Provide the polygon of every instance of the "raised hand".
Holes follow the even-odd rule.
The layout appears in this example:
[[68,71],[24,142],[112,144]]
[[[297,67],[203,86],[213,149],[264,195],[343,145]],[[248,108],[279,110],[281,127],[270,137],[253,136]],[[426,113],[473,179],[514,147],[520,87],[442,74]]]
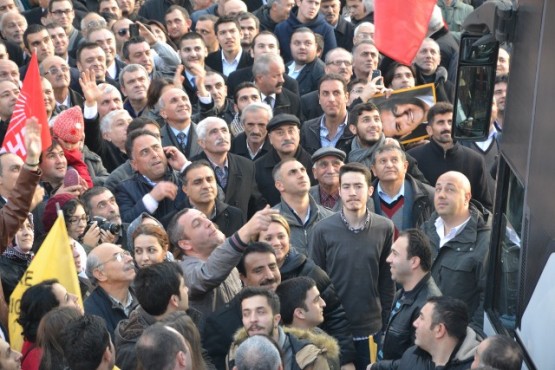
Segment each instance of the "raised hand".
[[41,126],[38,122],[37,118],[33,117],[27,119],[26,124],[24,137],[24,141],[27,154],[26,163],[32,165],[37,165],[39,161],[40,155],[42,150],[41,131]]

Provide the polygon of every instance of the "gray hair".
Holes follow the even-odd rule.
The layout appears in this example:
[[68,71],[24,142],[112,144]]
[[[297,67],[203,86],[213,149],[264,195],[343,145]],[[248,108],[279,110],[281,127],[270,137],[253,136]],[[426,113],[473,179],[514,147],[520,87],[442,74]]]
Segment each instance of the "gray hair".
[[124,87],[124,76],[126,73],[130,73],[138,71],[143,71],[147,79],[149,75],[147,71],[142,65],[138,64],[128,64],[128,65],[124,67],[120,73],[119,80],[120,85]]
[[100,129],[103,134],[111,131],[111,127],[117,116],[124,114],[131,118],[128,111],[124,109],[118,109],[110,112],[103,117],[100,123]]
[[86,268],[85,272],[89,280],[94,287],[98,284],[98,281],[94,275],[94,270],[102,270],[103,266],[101,260],[95,254],[91,254],[87,256],[86,263]]
[[206,138],[207,132],[207,128],[208,124],[213,123],[218,123],[222,124],[223,123],[227,128],[227,123],[223,119],[216,117],[207,117],[198,123],[196,129],[197,137],[202,140]]
[[19,17],[24,19],[28,26],[28,23],[26,17],[21,14],[18,10],[14,9],[14,10],[9,11],[1,15],[0,20],[0,31],[4,29],[6,18],[8,18],[8,15],[18,15]]
[[[107,27],[107,23],[105,19],[103,19],[101,15],[95,12],[92,12],[88,13],[81,19],[80,24],[80,30],[81,30],[88,35],[89,30],[95,28],[105,28]],[[95,14],[100,18],[94,19],[87,19],[87,16],[93,15],[91,14]]]
[[282,363],[279,351],[274,343],[272,343],[268,337],[261,335],[255,335],[245,340],[238,348],[236,352],[235,364],[236,364],[238,370],[277,370]]
[[356,26],[354,30],[354,35],[352,35],[356,38],[362,27],[370,25],[371,26],[373,26],[374,25],[370,22],[361,22]]
[[246,117],[247,113],[256,112],[262,110],[266,111],[268,115],[268,120],[271,120],[273,117],[273,112],[271,107],[267,104],[259,102],[253,102],[243,109],[240,119],[241,123],[244,124],[244,121]]
[[97,85],[102,94],[106,94],[111,93],[115,91],[122,100],[122,97],[120,91],[113,85],[108,83],[101,83]]
[[283,59],[279,54],[269,53],[265,53],[260,56],[254,61],[252,69],[253,75],[255,77],[269,73],[270,64],[274,63],[278,63],[284,65]]
[[428,28],[428,35],[430,35],[435,32],[444,27],[444,22],[442,12],[440,7],[436,4],[434,7],[429,23]]
[[363,6],[364,4],[365,9],[368,14],[374,11],[374,0],[362,0]]
[[332,49],[326,54],[325,59],[325,63],[327,64],[331,63],[332,59],[331,55],[337,51],[343,51],[348,54],[349,54],[351,63],[353,62],[353,54],[347,50],[341,47],[337,47],[337,48]]

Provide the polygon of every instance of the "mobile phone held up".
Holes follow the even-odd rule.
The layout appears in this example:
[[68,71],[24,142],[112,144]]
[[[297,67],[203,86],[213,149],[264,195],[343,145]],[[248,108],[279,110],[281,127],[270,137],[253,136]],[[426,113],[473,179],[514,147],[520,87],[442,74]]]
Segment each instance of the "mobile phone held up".
[[130,37],[138,37],[140,36],[139,31],[139,26],[136,24],[131,24],[129,27]]

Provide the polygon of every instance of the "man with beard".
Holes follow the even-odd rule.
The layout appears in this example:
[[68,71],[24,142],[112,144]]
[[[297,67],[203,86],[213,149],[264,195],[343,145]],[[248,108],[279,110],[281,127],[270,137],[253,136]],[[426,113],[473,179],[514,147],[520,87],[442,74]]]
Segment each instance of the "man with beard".
[[208,160],[216,175],[218,184],[225,194],[224,202],[230,205],[241,209],[244,215],[248,218],[258,210],[264,207],[265,202],[260,193],[255,178],[255,166],[253,162],[243,157],[230,153],[231,138],[226,122],[219,118],[213,117],[209,117],[200,122],[197,126],[198,144],[203,149],[202,153],[192,160],[203,159]]
[[[342,201],[341,211],[319,222],[314,228],[309,246],[310,256],[329,276],[335,287],[351,324],[355,348],[357,353],[355,364],[357,369],[365,369],[370,360],[369,345],[369,337],[379,333],[386,325],[394,293],[394,286],[386,259],[390,253],[394,232],[393,223],[388,219],[373,213],[367,207],[367,201],[373,190],[370,169],[359,163],[349,163],[340,168],[340,194]],[[345,274],[345,266],[357,273]]]
[[235,354],[238,346],[249,337],[257,335],[265,335],[273,339],[283,353],[284,369],[327,369],[339,364],[337,343],[328,336],[307,331],[299,330],[284,330],[279,324],[281,319],[279,298],[273,291],[257,287],[251,287],[243,290],[240,295],[242,318],[243,327],[236,333],[235,340],[230,349],[228,357],[228,368],[233,368],[235,361]]
[[190,306],[208,315],[228,303],[241,289],[239,275],[235,267],[240,261],[247,246],[245,242],[253,239],[261,231],[266,230],[270,223],[272,214],[277,214],[277,211],[266,208],[258,212],[242,227],[238,231],[228,238],[199,210],[186,208],[177,213],[172,219],[168,227],[168,234],[172,247],[184,256],[180,263],[185,275],[185,281],[189,289]]
[[471,149],[463,146],[457,142],[454,142],[451,135],[453,106],[449,103],[439,101],[427,113],[428,124],[426,128],[428,133],[431,137],[429,143],[412,149],[407,153],[417,160],[418,166],[430,184],[434,184],[441,175],[449,171],[457,171],[462,173],[469,179],[473,194],[473,198],[479,201],[484,207],[491,209],[493,205],[492,196],[492,179],[487,170],[484,158]]
[[348,150],[348,163],[357,162],[364,164],[369,169],[372,164],[372,156],[377,147],[381,146],[385,140],[382,130],[382,124],[379,111],[376,105],[372,103],[363,103],[355,106],[349,114],[349,130],[355,135]]
[[55,22],[61,26],[62,26],[68,38],[69,45],[68,46],[69,54],[74,56],[78,46],[83,37],[78,30],[74,28],[73,23],[75,16],[75,11],[71,0],[51,0],[48,4],[48,20],[51,22]]
[[[258,102],[254,102],[246,106],[242,111],[241,118],[241,122],[244,132],[240,133],[232,142],[231,152],[254,161],[261,157],[269,151],[271,146],[268,140],[267,129],[268,122],[272,119],[273,115],[271,108],[266,104]],[[243,89],[236,94],[241,98],[242,92],[247,89]],[[253,91],[258,89],[253,87],[248,89]]]
[[125,248],[128,246],[127,239],[127,228],[128,224],[123,224],[122,221],[118,205],[112,192],[103,186],[96,186],[89,189],[82,194],[80,198],[84,204],[86,212],[89,218],[98,217],[105,219],[109,223],[120,226],[119,232],[115,233],[104,229],[100,229],[101,238],[103,241],[108,240]]

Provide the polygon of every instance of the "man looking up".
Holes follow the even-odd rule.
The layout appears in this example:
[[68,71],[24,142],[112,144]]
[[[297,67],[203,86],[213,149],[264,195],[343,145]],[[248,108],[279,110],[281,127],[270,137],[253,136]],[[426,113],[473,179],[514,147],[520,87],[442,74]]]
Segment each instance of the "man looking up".
[[127,96],[127,98],[122,107],[127,110],[132,118],[135,118],[141,116],[147,103],[147,92],[150,82],[148,75],[148,71],[140,64],[129,64],[120,72],[119,81],[122,93]]
[[117,81],[121,72],[125,65],[122,61],[117,58],[117,48],[116,39],[114,33],[107,28],[96,28],[88,32],[87,41],[96,43],[103,49],[105,53],[107,69],[106,71],[109,77]]

